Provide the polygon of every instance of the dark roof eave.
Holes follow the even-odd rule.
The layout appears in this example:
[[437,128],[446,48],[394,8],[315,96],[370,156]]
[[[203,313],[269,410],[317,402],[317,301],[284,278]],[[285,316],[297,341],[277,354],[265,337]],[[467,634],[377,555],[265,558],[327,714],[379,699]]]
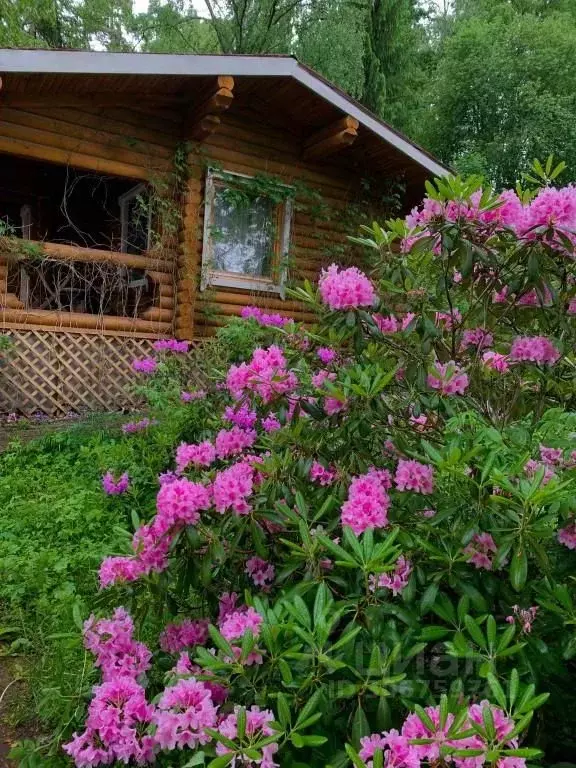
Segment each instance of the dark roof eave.
[[165,54],[121,53],[34,49],[0,49],[0,73],[20,73],[106,75],[205,76],[223,75],[258,77],[290,77],[338,109],[358,120],[361,126],[369,130],[432,175],[443,176],[450,173],[450,169],[442,165],[425,151],[372,114],[312,70],[301,64],[293,57],[284,55],[272,56],[212,54]]

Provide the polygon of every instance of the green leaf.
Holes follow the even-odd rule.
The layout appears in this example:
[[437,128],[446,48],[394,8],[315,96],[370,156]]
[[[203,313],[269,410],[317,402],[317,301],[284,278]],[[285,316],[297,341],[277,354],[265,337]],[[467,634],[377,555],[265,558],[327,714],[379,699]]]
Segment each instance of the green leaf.
[[466,615],[464,621],[467,630],[474,641],[477,645],[484,649],[487,649],[487,644],[483,634],[480,628],[474,619],[470,615]]
[[438,593],[439,589],[437,583],[430,583],[427,588],[423,594],[420,603],[420,615],[422,616],[426,615],[434,604],[436,600]]
[[291,721],[291,715],[290,708],[287,701],[286,696],[280,692],[277,696],[278,712],[279,720],[281,725],[285,729],[290,725]]
[[224,637],[220,633],[216,627],[210,624],[208,628],[211,639],[218,648],[225,653],[228,658],[234,659],[235,657],[234,652],[232,647]]
[[321,746],[328,741],[327,737],[319,735],[307,735],[301,737],[304,746],[308,746],[315,747]]
[[507,706],[506,696],[502,687],[499,682],[496,678],[492,673],[488,673],[487,678],[488,683],[492,692],[494,698],[500,707],[505,711]]
[[526,583],[528,566],[527,559],[526,550],[524,546],[520,545],[516,550],[512,558],[509,571],[510,578],[510,582],[515,591],[519,592],[523,589]]
[[361,742],[361,738],[370,734],[370,728],[365,714],[361,704],[358,704],[356,711],[355,711],[352,723],[352,742],[355,747],[360,748]]
[[209,763],[208,768],[225,768],[225,766],[229,765],[232,760],[235,756],[234,752],[218,757],[214,759]]

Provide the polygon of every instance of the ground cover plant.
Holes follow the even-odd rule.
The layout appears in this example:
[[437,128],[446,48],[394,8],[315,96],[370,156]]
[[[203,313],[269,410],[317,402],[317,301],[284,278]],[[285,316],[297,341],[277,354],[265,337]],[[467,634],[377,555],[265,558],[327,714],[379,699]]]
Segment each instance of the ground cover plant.
[[[317,283],[292,292],[319,315],[316,327],[304,329],[276,315],[250,308],[223,333],[237,339],[238,358],[230,364],[212,364],[202,387],[190,387],[187,345],[174,341],[160,342],[155,357],[134,362],[151,400],[180,409],[190,436],[142,458],[150,466],[137,468],[110,456],[101,491],[120,506],[135,494],[142,502],[128,516],[135,533],[99,564],[99,597],[83,628],[83,643],[94,662],[86,677],[93,683],[85,715],[62,747],[77,766],[153,764],[161,766],[388,766],[412,768],[452,763],[458,768],[521,768],[543,758],[548,764],[570,760],[574,747],[573,657],[576,653],[574,579],[576,461],[574,391],[576,188],[551,186],[556,169],[537,166],[532,188],[493,194],[476,179],[446,179],[429,186],[425,202],[405,220],[375,225],[356,242],[372,254],[372,270],[328,268]],[[139,421],[124,429],[137,440],[144,440],[150,423]]]

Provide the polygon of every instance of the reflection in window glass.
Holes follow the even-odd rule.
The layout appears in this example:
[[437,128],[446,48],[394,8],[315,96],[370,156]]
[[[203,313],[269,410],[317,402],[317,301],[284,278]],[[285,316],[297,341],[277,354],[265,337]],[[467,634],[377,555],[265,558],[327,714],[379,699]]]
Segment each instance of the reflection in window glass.
[[269,199],[261,197],[251,201],[250,205],[239,205],[227,195],[227,190],[223,188],[216,188],[214,198],[212,231],[213,253],[213,261],[212,268],[217,271],[255,276],[271,277],[272,259],[276,235],[275,219],[276,205]]

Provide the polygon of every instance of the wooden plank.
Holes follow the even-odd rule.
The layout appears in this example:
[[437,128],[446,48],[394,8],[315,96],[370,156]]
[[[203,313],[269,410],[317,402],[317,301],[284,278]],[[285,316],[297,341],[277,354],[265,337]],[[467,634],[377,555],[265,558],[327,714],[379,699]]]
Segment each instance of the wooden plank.
[[130,331],[140,335],[140,333],[164,334],[170,331],[171,323],[150,321],[144,319],[102,315],[93,315],[85,313],[60,312],[45,310],[27,310],[5,309],[0,311],[0,322],[4,328],[8,324],[17,325],[21,328],[26,328],[33,325],[39,325],[51,328],[60,328],[68,330],[69,328],[86,329],[117,331]]
[[[132,331],[125,331],[89,328],[71,327],[67,327],[64,332],[69,333],[85,335],[109,336],[112,337],[152,339],[167,338],[170,336],[165,333],[153,333]],[[22,331],[31,330],[46,331],[52,333],[59,331],[52,325],[44,325],[40,324],[4,322],[0,321],[1,327],[6,330],[15,330]]]

